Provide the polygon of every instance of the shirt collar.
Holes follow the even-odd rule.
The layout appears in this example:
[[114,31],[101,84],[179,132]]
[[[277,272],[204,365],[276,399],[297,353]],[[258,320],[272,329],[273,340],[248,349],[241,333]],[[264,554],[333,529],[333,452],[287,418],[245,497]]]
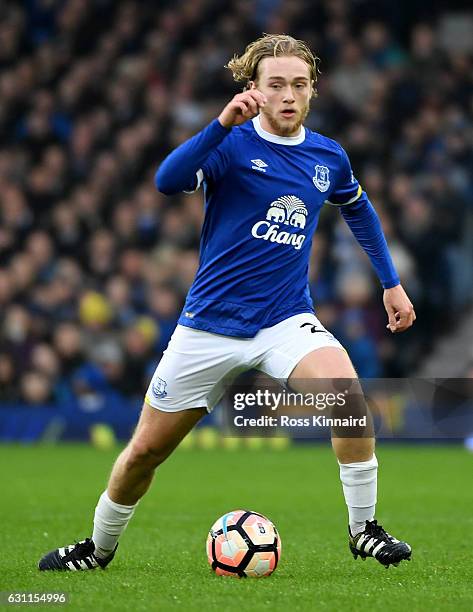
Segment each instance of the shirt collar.
[[301,126],[299,135],[293,136],[281,136],[268,132],[262,128],[260,118],[260,114],[252,119],[255,130],[260,137],[267,141],[279,144],[291,146],[297,145],[302,143],[305,139],[305,128]]

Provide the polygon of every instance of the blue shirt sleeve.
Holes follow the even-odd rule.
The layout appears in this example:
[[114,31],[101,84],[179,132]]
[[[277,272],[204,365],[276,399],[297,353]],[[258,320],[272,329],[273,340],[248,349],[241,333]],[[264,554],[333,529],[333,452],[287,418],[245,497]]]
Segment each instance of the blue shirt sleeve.
[[229,162],[231,157],[232,142],[232,138],[226,138],[217,148],[213,150],[201,167],[202,173],[202,180],[205,180],[207,184],[215,183],[223,177],[229,166]]
[[223,173],[228,162],[228,147],[219,147],[232,131],[222,126],[216,118],[207,127],[172,151],[161,164],[155,176],[155,183],[158,190],[167,195],[171,195],[183,191],[191,192],[196,190],[205,177],[214,180]]
[[386,290],[400,284],[400,280],[391,257],[379,218],[373,206],[354,175],[346,152],[340,147],[341,157],[339,173],[334,190],[330,195],[327,203],[338,206],[343,217],[360,245],[368,255],[382,285]]
[[340,211],[347,224],[360,245],[368,255],[382,285],[384,289],[388,289],[400,284],[400,280],[391,257],[378,215],[364,191],[362,194],[354,203],[340,207]]
[[346,153],[342,147],[340,147],[340,155],[341,153],[340,165],[334,188],[326,202],[327,203],[336,206],[341,206],[353,203],[362,195],[362,189],[353,173],[350,162]]

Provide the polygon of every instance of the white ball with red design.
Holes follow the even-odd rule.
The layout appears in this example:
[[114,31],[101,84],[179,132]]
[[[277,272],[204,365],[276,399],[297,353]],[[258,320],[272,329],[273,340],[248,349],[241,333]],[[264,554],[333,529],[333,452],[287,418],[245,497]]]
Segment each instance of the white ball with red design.
[[217,520],[212,527],[207,538],[207,554],[209,563],[214,571],[219,575],[239,577],[260,577],[269,576],[276,568],[281,556],[281,539],[275,526],[268,518],[261,514],[246,510],[235,510],[224,515]]

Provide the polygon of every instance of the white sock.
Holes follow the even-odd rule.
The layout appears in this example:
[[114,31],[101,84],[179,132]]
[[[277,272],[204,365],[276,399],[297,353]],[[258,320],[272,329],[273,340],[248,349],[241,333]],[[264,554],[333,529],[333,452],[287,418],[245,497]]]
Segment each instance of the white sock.
[[131,506],[122,505],[112,501],[109,497],[107,491],[104,491],[101,496],[95,509],[94,524],[92,539],[95,545],[95,556],[102,558],[108,557],[114,549],[120,536],[125,529],[135,510],[136,504]]
[[376,456],[374,456],[368,461],[343,464],[339,462],[340,468],[340,477],[342,484],[346,503],[348,508],[350,531],[353,536],[364,530],[366,521],[371,521],[374,517],[377,498],[377,474],[378,464]]

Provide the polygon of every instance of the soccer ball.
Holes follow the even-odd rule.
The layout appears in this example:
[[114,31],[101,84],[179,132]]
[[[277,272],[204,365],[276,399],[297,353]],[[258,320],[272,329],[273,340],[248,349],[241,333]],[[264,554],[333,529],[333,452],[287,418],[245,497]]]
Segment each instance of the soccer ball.
[[281,539],[273,523],[266,517],[256,512],[244,510],[235,510],[224,515],[216,521],[210,530],[207,540],[207,554],[209,563],[216,574],[225,576],[244,577],[258,577],[269,576],[276,568],[281,555]]

